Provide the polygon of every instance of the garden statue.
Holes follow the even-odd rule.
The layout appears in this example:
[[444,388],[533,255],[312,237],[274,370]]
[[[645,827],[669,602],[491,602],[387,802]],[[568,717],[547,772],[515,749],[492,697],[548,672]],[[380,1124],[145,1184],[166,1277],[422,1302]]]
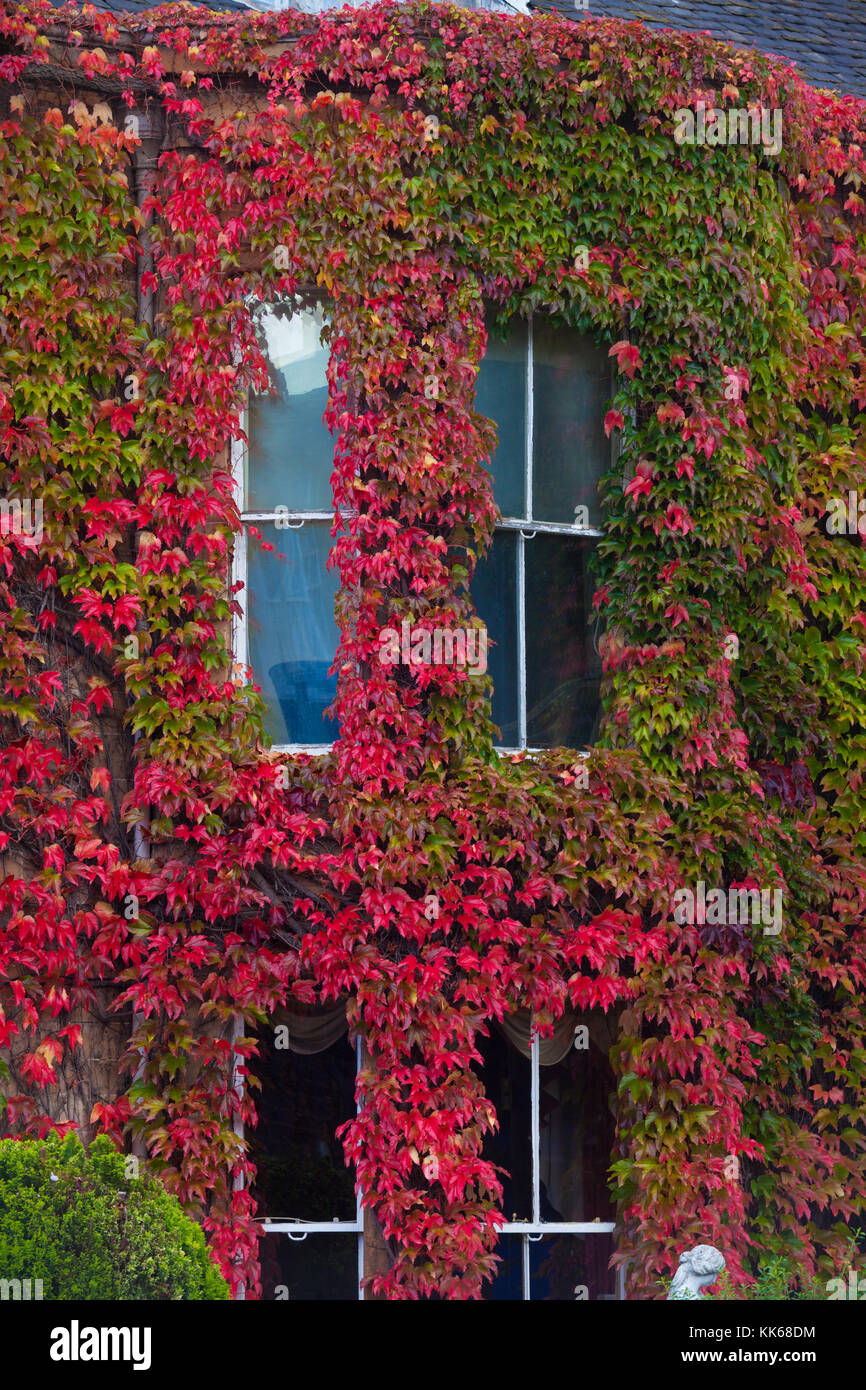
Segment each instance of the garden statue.
[[668,1300],[697,1299],[702,1297],[701,1291],[703,1287],[713,1283],[725,1268],[725,1259],[721,1252],[713,1246],[700,1244],[680,1256],[679,1265],[669,1289]]

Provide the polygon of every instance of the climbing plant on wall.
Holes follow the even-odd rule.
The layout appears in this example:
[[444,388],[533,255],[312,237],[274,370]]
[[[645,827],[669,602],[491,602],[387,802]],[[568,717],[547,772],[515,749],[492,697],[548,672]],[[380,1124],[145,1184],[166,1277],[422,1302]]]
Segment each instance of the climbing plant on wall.
[[[421,0],[342,13],[214,16],[180,5],[121,17],[38,1],[0,8],[0,424],[6,497],[41,499],[42,534],[4,525],[0,543],[2,758],[0,765],[0,1019],[7,1132],[34,1135],[75,1125],[61,1102],[89,1019],[109,1008],[129,1022],[124,1080],[93,1107],[91,1123],[146,1150],[152,1168],[202,1221],[228,1276],[258,1290],[252,1166],[233,1121],[255,1124],[255,1031],[281,1003],[349,997],[349,1024],[368,1049],[343,1145],[394,1255],[373,1288],[391,1298],[478,1297],[494,1267],[501,1181],[483,1146],[497,1119],[478,1078],[478,1040],[491,1020],[524,1006],[546,1027],[565,1008],[624,1008],[616,1050],[618,1251],[634,1296],[652,1296],[678,1245],[700,1238],[723,1246],[734,1281],[749,1282],[758,1252],[791,1254],[806,1278],[847,1256],[846,1223],[864,1208],[863,848],[864,593],[860,536],[827,533],[828,499],[862,489],[866,426],[864,154],[866,103],[813,92],[786,66],[700,36],[650,33],[638,24],[480,15]],[[605,715],[600,742],[583,765],[570,750],[512,757],[495,752],[487,685],[452,667],[392,668],[376,660],[382,626],[474,623],[467,584],[496,518],[487,470],[496,432],[472,407],[489,303],[501,317],[540,310],[606,344],[619,370],[605,425],[620,447],[604,484],[605,528],[595,605],[605,624]],[[261,698],[231,664],[229,560],[238,523],[228,462],[248,391],[267,382],[252,306],[316,293],[328,296],[334,499],[349,519],[335,531],[340,735],[331,754],[278,759],[263,746]],[[782,892],[785,924],[779,933],[674,919],[673,893],[698,882]],[[781,111],[783,148],[675,144],[674,112],[697,103]],[[133,173],[143,122],[164,132],[143,200]],[[232,1081],[233,1052],[250,1072],[242,1095]]]

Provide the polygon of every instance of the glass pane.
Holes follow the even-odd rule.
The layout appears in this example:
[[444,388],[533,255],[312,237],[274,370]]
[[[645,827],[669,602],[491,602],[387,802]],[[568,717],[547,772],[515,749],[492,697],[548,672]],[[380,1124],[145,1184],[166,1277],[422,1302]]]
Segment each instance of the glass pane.
[[358,1301],[358,1236],[350,1233],[336,1234],[308,1234],[303,1241],[293,1240],[287,1235],[276,1234],[264,1236],[260,1241],[263,1299],[334,1301]]
[[540,1096],[539,1101],[540,1142],[539,1156],[540,1214],[542,1221],[610,1221],[615,1215],[606,1181],[615,1139],[610,1101],[617,1088],[606,1056],[594,1044],[583,1050],[571,1049],[557,1065],[539,1067]]
[[346,1167],[341,1143],[334,1137],[337,1127],[355,1115],[356,1052],[345,1037],[322,1052],[306,1055],[275,1047],[275,1030],[262,1031],[259,1058],[250,1059],[249,1070],[262,1081],[261,1091],[253,1092],[259,1119],[258,1127],[249,1131],[252,1155],[258,1169],[255,1187],[260,1216],[274,1219],[291,1217],[310,1221],[355,1220],[356,1211],[353,1171]]
[[489,1301],[523,1301],[523,1275],[522,1248],[523,1238],[519,1236],[505,1235],[499,1241],[495,1252],[500,1260],[495,1277],[483,1286],[483,1298]]
[[586,506],[590,525],[600,526],[601,515],[597,482],[610,463],[610,445],[604,433],[603,419],[611,394],[610,363],[605,353],[591,339],[568,328],[555,327],[536,317],[533,324],[534,385],[533,450],[533,518],[551,522],[574,523],[576,506]]
[[530,747],[584,747],[591,743],[596,734],[599,709],[601,662],[593,647],[593,629],[588,626],[595,583],[588,576],[588,561],[596,545],[595,541],[540,533],[525,542],[527,705],[527,739]]
[[327,401],[326,370],[329,352],[319,343],[319,334],[324,321],[321,310],[300,312],[290,317],[279,317],[269,312],[263,318],[272,382],[278,389],[279,396],[252,395],[249,404],[248,434],[249,438],[245,509],[266,512],[284,504],[291,511],[330,510],[333,504],[330,477],[333,467],[334,444],[322,420]]
[[493,681],[492,718],[501,730],[501,746],[512,747],[518,744],[517,593],[517,537],[515,533],[496,531],[489,554],[479,562],[472,582],[471,593],[477,612],[486,625],[488,633],[488,669]]
[[615,1298],[616,1274],[606,1266],[613,1252],[613,1237],[609,1234],[593,1235],[554,1235],[530,1242],[530,1299],[548,1301],[592,1301]]
[[490,1038],[480,1038],[478,1046],[484,1060],[480,1074],[488,1099],[494,1104],[499,1124],[498,1130],[485,1138],[484,1158],[506,1170],[497,1174],[503,1185],[502,1209],[507,1220],[532,1219],[531,1184],[531,1073],[529,1059],[512,1046],[498,1029],[492,1024]]
[[323,711],[335,699],[337,678],[327,674],[336,654],[340,634],[333,614],[338,574],[325,568],[331,544],[330,523],[306,523],[299,529],[279,529],[273,524],[259,524],[262,540],[275,546],[274,552],[265,552],[260,541],[251,536],[248,541],[247,608],[249,661],[268,708],[266,730],[275,743],[330,743],[338,736],[335,721],[323,718]]
[[491,464],[494,481],[494,498],[504,517],[520,518],[524,515],[525,471],[527,325],[524,320],[513,320],[506,340],[488,326],[488,340],[485,353],[480,363],[476,386],[475,411],[495,421],[498,429],[498,445]]

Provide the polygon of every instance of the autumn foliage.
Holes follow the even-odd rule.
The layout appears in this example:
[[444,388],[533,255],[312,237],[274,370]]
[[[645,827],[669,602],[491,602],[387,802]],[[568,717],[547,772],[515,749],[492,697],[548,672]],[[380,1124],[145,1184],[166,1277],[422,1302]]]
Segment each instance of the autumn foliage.
[[[619,1008],[617,1148],[611,1173],[631,1294],[654,1297],[679,1248],[701,1239],[723,1247],[734,1279],[749,1282],[757,1251],[791,1254],[806,1275],[833,1269],[866,1205],[862,765],[866,609],[860,537],[826,534],[827,499],[866,489],[866,102],[814,92],[784,65],[713,41],[616,22],[477,14],[421,0],[340,13],[214,16],[180,5],[123,17],[36,2],[0,8],[0,432],[5,496],[43,499],[44,535],[0,535],[0,1042],[7,1051],[5,1132],[36,1135],[73,1125],[55,1104],[66,1060],[83,1046],[81,1020],[107,1004],[130,1020],[124,1076],[90,1118],[122,1143],[143,1142],[153,1168],[202,1222],[227,1275],[257,1290],[252,1168],[232,1121],[255,1125],[255,1031],[283,1001],[349,998],[350,1025],[369,1050],[344,1147],[395,1255],[376,1287],[390,1298],[477,1298],[494,1266],[500,1180],[482,1149],[496,1118],[477,1076],[477,1040],[494,1017],[529,1006],[543,1027],[564,1009]],[[622,445],[604,485],[605,535],[596,605],[605,620],[605,719],[584,787],[573,750],[514,758],[497,755],[487,691],[451,666],[414,671],[375,660],[382,625],[471,623],[467,581],[496,519],[487,470],[495,432],[472,408],[488,304],[551,315],[598,336],[620,369],[606,424]],[[239,521],[227,462],[249,388],[267,385],[250,306],[314,293],[328,298],[334,502],[350,514],[332,549],[340,574],[339,739],[329,756],[280,759],[263,748],[259,697],[230,664],[228,563]],[[782,109],[784,150],[675,145],[672,113],[698,101]],[[783,933],[673,920],[672,892],[696,881],[783,889]],[[160,114],[164,134],[150,192],[138,208],[126,112]],[[231,1084],[232,1025],[251,1077],[242,1097]],[[158,300],[153,327],[137,312],[135,268]]]

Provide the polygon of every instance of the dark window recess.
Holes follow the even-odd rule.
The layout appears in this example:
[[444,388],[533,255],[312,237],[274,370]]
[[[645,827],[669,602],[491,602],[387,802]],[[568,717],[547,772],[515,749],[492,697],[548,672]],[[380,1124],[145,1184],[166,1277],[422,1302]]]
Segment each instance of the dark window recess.
[[539,1067],[539,1166],[541,1221],[614,1221],[614,1211],[607,1184],[607,1176],[616,1135],[611,1100],[617,1086],[606,1056],[593,1045],[585,1051],[570,1050],[558,1064]]
[[539,521],[572,523],[575,505],[587,506],[589,526],[601,527],[601,513],[598,480],[610,463],[610,445],[604,433],[604,417],[611,394],[610,360],[592,341],[570,329],[556,327],[536,317],[533,327],[534,395],[532,459],[533,463],[533,518]]
[[309,1221],[355,1220],[354,1170],[345,1166],[342,1146],[335,1136],[336,1128],[355,1115],[355,1049],[344,1039],[316,1055],[303,1055],[275,1048],[270,1035],[261,1042],[260,1060],[252,1059],[249,1070],[262,1079],[262,1090],[254,1095],[259,1118],[258,1128],[250,1131],[251,1154],[258,1168],[255,1190],[261,1216],[273,1219],[292,1217]]
[[350,1233],[330,1235],[308,1234],[304,1240],[291,1239],[288,1235],[267,1235],[260,1240],[263,1298],[296,1301],[358,1301],[358,1236]]
[[[608,1175],[615,1139],[612,1099],[616,1082],[605,1053],[592,1043],[587,1050],[570,1048],[557,1063],[538,1065],[538,1224],[613,1222],[616,1214],[608,1188]],[[502,1262],[483,1296],[491,1300],[539,1299],[552,1301],[614,1298],[616,1275],[607,1268],[614,1244],[609,1233],[586,1235],[560,1233],[523,1235],[509,1232],[502,1235],[496,1252]],[[495,1026],[490,1037],[478,1043],[484,1061],[480,1073],[487,1095],[496,1109],[500,1128],[485,1141],[484,1156],[499,1166],[503,1190],[502,1208],[507,1222],[532,1221],[532,1118],[531,1063]]]
[[518,663],[517,630],[516,534],[499,530],[495,535],[488,555],[479,562],[472,584],[472,595],[478,613],[483,616],[488,632],[488,669],[493,681],[492,717],[499,730],[503,746],[517,746],[519,739],[517,716],[519,667]]
[[545,1301],[599,1300],[615,1298],[616,1273],[607,1267],[613,1250],[613,1238],[611,1234],[589,1235],[555,1234],[530,1243],[530,1299]]
[[[616,1295],[616,1272],[608,1267],[614,1247],[613,1236],[607,1233],[595,1235],[557,1234],[528,1239],[529,1263],[529,1297],[531,1301],[588,1301],[613,1300]],[[494,1281],[487,1288],[484,1296],[487,1301],[520,1301],[524,1300],[523,1281],[523,1243],[528,1238],[517,1235],[504,1235],[495,1250],[501,1261]]]
[[589,572],[593,542],[561,536],[540,534],[526,544],[526,599],[527,739],[529,747],[582,747],[593,742],[598,727],[601,660],[596,652],[589,624],[594,585]]
[[484,1301],[523,1301],[523,1239],[518,1236],[503,1236],[499,1241],[495,1251],[500,1261],[494,1279],[484,1287]]
[[483,1063],[480,1073],[488,1099],[493,1103],[499,1122],[496,1132],[486,1137],[483,1157],[505,1170],[497,1175],[503,1185],[502,1209],[507,1220],[529,1220],[532,1216],[531,1131],[531,1062],[508,1042],[501,1032],[492,1025],[490,1038],[478,1040]]

